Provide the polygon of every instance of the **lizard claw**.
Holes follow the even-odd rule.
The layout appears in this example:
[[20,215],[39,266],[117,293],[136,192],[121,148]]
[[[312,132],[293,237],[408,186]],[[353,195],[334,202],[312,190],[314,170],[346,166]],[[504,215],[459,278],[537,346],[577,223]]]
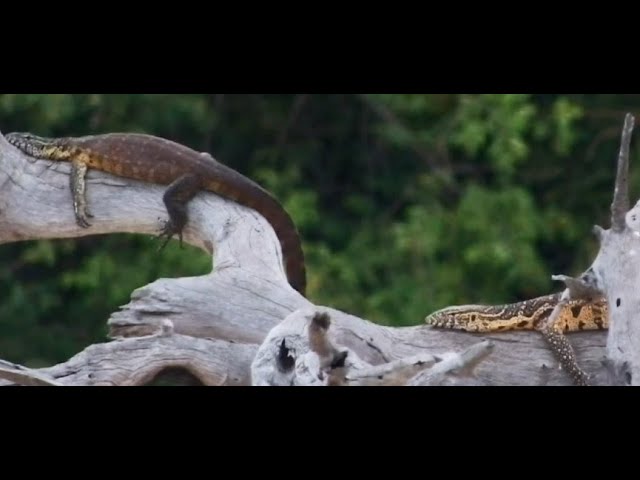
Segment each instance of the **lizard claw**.
[[93,216],[88,209],[85,202],[74,202],[74,210],[76,222],[79,226],[83,228],[87,228],[91,226],[91,224],[88,220],[88,218],[93,218]]
[[[159,252],[165,248],[171,238],[172,237],[166,236],[166,238],[164,242],[158,247],[157,251]],[[160,239],[164,236],[163,235],[161,235],[157,237]]]
[[583,370],[579,369],[572,373],[575,380],[575,381],[578,386],[590,386],[589,380],[589,376]]
[[165,238],[165,241],[159,246],[158,251],[161,251],[168,243],[172,239],[175,234],[177,234],[179,239],[180,247],[183,248],[183,234],[182,230],[178,230],[170,220],[166,221],[164,226],[157,237],[159,239]]
[[169,221],[167,221],[156,238],[159,240],[165,238],[164,243],[163,241],[157,250],[158,252],[164,249],[173,236],[174,232],[172,230],[171,225]]
[[93,217],[90,215],[82,214],[76,216],[76,222],[80,227],[84,228],[88,228],[92,225],[91,224],[87,219],[88,216]]

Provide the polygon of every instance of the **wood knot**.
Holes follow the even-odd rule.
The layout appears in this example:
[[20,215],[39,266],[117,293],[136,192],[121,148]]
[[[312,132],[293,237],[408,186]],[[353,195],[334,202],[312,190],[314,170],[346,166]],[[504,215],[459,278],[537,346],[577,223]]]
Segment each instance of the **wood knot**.
[[174,325],[172,321],[168,319],[164,319],[161,323],[161,328],[160,335],[163,336],[169,336],[173,335],[175,330]]

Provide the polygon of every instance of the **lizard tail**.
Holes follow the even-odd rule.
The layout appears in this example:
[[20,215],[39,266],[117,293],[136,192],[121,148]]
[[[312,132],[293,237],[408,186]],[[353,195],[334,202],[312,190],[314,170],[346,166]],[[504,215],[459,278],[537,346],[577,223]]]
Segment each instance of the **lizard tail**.
[[284,268],[290,285],[302,295],[306,297],[306,275],[305,260],[300,237],[292,218],[276,198],[269,192],[255,182],[219,162],[212,163],[212,168],[217,178],[224,178],[224,182],[216,181],[205,185],[208,190],[218,193],[250,208],[261,214],[271,225],[279,240],[283,257]]
[[261,212],[266,218],[272,226],[280,241],[285,271],[289,282],[293,288],[297,290],[301,295],[306,296],[306,273],[304,253],[302,249],[300,237],[293,221],[287,212],[281,207],[278,209],[271,209],[267,212]]

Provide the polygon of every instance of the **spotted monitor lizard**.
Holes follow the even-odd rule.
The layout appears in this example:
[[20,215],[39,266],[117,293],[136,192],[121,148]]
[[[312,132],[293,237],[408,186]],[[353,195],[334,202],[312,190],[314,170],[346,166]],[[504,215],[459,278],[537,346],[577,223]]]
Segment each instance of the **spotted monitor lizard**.
[[162,198],[168,213],[168,218],[158,237],[167,237],[161,248],[176,234],[182,243],[182,232],[188,220],[187,204],[199,191],[206,190],[230,199],[257,211],[271,224],[280,242],[288,281],[296,290],[305,296],[306,276],[303,251],[298,233],[292,219],[273,195],[256,183],[227,166],[217,161],[207,153],[201,153],[178,143],[151,135],[128,133],[115,133],[78,137],[45,138],[28,133],[13,132],[5,135],[7,141],[31,157],[53,161],[62,161],[71,163],[70,186],[77,225],[86,228],[90,227],[89,219],[93,215],[88,211],[85,193],[85,176],[88,169],[95,169],[119,176],[168,186]]
[[572,347],[564,334],[570,332],[593,330],[603,330],[608,328],[609,317],[607,301],[603,297],[593,300],[570,300],[561,305],[556,321],[550,326],[546,322],[561,298],[561,292],[515,303],[502,305],[472,305],[452,306],[433,312],[425,318],[425,322],[433,327],[481,333],[487,333],[518,330],[535,330],[540,332],[549,343],[554,353],[559,359],[563,368],[567,370],[578,385],[588,385],[586,375],[578,365]]

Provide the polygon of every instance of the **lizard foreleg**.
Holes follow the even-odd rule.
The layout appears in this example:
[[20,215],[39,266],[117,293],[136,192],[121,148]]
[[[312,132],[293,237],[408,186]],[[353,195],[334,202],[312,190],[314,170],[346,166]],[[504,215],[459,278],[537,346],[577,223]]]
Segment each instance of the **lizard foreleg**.
[[163,201],[166,207],[169,217],[157,238],[167,237],[158,250],[163,249],[172,237],[177,234],[182,247],[182,239],[183,230],[188,220],[187,205],[190,200],[197,194],[201,187],[198,176],[191,174],[185,174],[177,179],[169,185],[163,196]]
[[86,180],[85,182],[86,173],[88,169],[87,164],[79,161],[72,161],[71,165],[70,184],[73,201],[73,206],[77,224],[83,228],[87,228],[91,226],[87,218],[91,218],[94,216],[88,210],[86,198]]

